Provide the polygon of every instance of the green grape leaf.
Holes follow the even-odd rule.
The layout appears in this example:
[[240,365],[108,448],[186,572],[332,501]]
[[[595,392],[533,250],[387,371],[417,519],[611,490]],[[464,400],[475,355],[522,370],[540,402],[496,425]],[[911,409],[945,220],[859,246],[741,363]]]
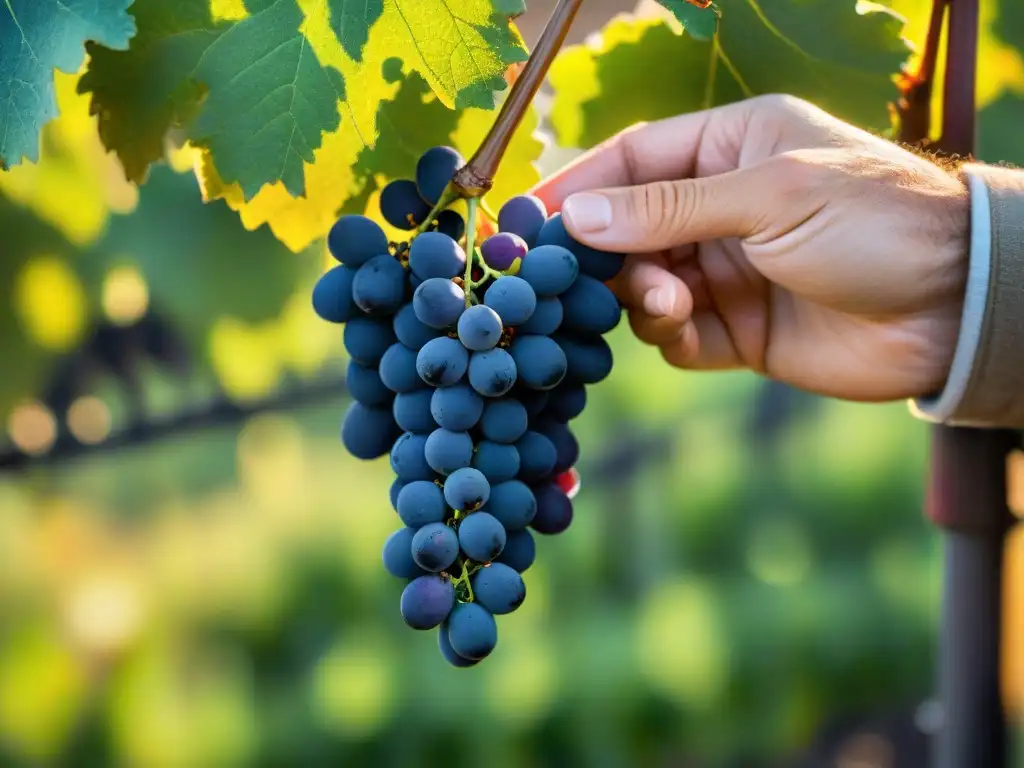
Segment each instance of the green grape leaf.
[[[703,42],[675,34],[661,19],[616,19],[603,29],[599,42],[564,49],[551,67],[550,80],[555,92],[551,121],[561,145],[590,147],[631,124],[732,102],[757,94],[784,92],[808,99],[841,118],[871,130],[884,130],[892,126],[888,105],[899,95],[893,79],[911,52],[901,36],[902,19],[877,5],[860,14],[852,1],[807,4],[801,0],[720,0],[722,16],[715,41]],[[661,83],[656,91],[639,84]]]
[[383,12],[384,0],[328,0],[331,23],[342,47],[348,56],[355,61],[361,61],[363,49],[368,40],[370,29]]
[[1024,144],[1021,140],[1021,127],[1024,123],[1024,96],[1010,93],[1005,93],[995,101],[983,108],[978,115],[977,155],[980,160],[990,163],[1008,163],[1019,166],[1024,166]]
[[187,136],[195,145],[208,148],[224,181],[238,184],[248,200],[264,186],[280,179],[292,196],[304,194],[303,162],[311,162],[325,132],[337,131],[340,120],[338,101],[344,98],[344,79],[336,69],[320,64],[311,41],[300,27],[306,18],[295,0],[248,0],[249,17],[222,23],[211,18],[208,0],[184,0],[175,4],[161,0],[137,0],[134,9],[140,33],[126,53],[90,48],[91,64],[79,87],[93,94],[92,110],[100,116],[100,128],[105,144],[119,154],[131,179],[140,181],[149,165],[162,156],[163,138],[170,127],[183,124]]
[[54,91],[54,68],[72,75],[82,65],[86,41],[96,41],[110,48],[125,49],[135,32],[133,20],[126,10],[133,0],[5,0],[0,12],[0,169],[19,164],[23,158],[33,162],[38,159],[39,133],[45,123],[58,114]]
[[657,0],[661,5],[671,12],[682,25],[690,36],[696,39],[706,41],[711,39],[715,33],[718,21],[718,8],[713,4],[703,8],[685,0]]

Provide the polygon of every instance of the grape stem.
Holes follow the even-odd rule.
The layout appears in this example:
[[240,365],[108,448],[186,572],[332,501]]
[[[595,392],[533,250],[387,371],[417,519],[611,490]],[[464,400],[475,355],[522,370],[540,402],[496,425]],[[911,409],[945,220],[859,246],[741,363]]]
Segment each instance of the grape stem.
[[466,266],[463,281],[466,308],[472,306],[472,271],[476,258],[476,250],[475,245],[477,208],[480,202],[479,198],[472,197],[467,200],[468,210],[468,216],[466,238]]
[[479,198],[480,200],[480,209],[494,224],[498,224],[498,217],[489,206],[483,198]]

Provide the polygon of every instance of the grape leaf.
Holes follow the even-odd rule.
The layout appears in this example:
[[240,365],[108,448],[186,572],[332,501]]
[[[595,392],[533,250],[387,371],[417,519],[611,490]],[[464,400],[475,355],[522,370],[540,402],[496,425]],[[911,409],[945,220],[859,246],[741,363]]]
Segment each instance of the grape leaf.
[[980,160],[991,163],[1009,163],[1024,167],[1024,143],[1021,139],[1021,127],[1024,123],[1024,96],[1005,92],[1000,98],[983,108],[978,115],[977,155]]
[[73,75],[82,64],[86,40],[95,40],[111,48],[125,49],[136,30],[133,21],[126,10],[133,0],[5,0],[0,12],[0,169],[19,164],[23,157],[34,162],[38,157],[38,135],[44,124],[57,115],[54,87],[54,68]]
[[[809,4],[796,0],[720,0],[722,15],[716,42],[703,42],[674,34],[664,22],[656,19],[619,18],[606,26],[597,42],[565,49],[551,67],[550,80],[555,92],[551,119],[560,144],[589,147],[631,124],[727,103],[760,93],[785,92],[808,99],[841,118],[870,129],[883,130],[890,126],[888,103],[898,96],[893,79],[910,52],[900,33],[903,23],[897,15],[877,7],[858,14],[854,2]],[[663,82],[656,94],[637,84]]]
[[126,53],[90,47],[91,65],[80,87],[93,93],[93,111],[100,116],[101,133],[107,146],[118,152],[130,178],[139,182],[150,164],[161,156],[163,137],[171,126],[182,124],[191,142],[209,149],[221,175],[229,182],[237,182],[248,200],[265,185],[279,179],[295,197],[304,193],[303,162],[311,162],[325,132],[334,132],[339,126],[338,100],[344,98],[344,81],[338,70],[320,64],[312,43],[300,27],[305,17],[295,0],[248,0],[249,17],[222,23],[211,18],[208,0],[184,0],[175,4],[159,0],[137,0],[134,10],[139,26],[139,36]]
[[686,0],[657,0],[661,5],[671,12],[682,25],[690,36],[699,40],[710,40],[715,33],[718,21],[718,10],[714,5],[702,8]]
[[369,37],[370,28],[383,12],[385,0],[328,0],[331,22],[340,43],[347,55],[355,61],[361,61],[363,48],[366,44]]

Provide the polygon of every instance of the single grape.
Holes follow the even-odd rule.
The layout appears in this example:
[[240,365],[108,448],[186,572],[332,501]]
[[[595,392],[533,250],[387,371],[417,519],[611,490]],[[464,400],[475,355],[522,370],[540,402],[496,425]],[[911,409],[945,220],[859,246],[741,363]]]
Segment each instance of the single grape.
[[554,483],[547,483],[533,489],[537,504],[537,512],[530,525],[538,533],[549,535],[556,535],[566,530],[572,522],[573,514],[572,502],[564,492]]
[[536,247],[528,252],[521,265],[518,276],[530,284],[538,296],[555,296],[561,294],[572,286],[579,274],[579,266],[576,258],[570,250],[556,245],[546,245]]
[[531,420],[539,417],[547,404],[549,395],[548,391],[532,389],[523,384],[514,394],[515,398],[521,402],[526,410],[528,416]]
[[423,630],[430,629],[439,625],[451,614],[456,603],[454,586],[448,578],[434,574],[414,578],[405,588],[401,596],[400,607],[401,613],[406,624],[414,629]]
[[557,245],[568,249],[575,255],[579,264],[580,272],[603,282],[613,279],[621,270],[624,263],[623,255],[615,253],[599,251],[584,245],[575,240],[566,229],[560,213],[555,213],[544,224],[537,238],[537,245]]
[[390,182],[383,189],[380,196],[380,207],[382,215],[389,224],[401,230],[413,230],[425,221],[430,212],[431,208],[419,195],[415,182],[408,180],[403,179]]
[[502,320],[495,311],[486,305],[476,305],[465,310],[459,318],[457,327],[460,340],[467,349],[475,351],[484,351],[489,350],[496,346],[500,340],[502,333]]
[[441,522],[427,524],[416,531],[412,539],[412,557],[417,565],[427,571],[434,572],[440,572],[445,570],[455,562],[459,552],[459,540],[455,531]]
[[471,579],[475,600],[492,614],[501,615],[512,613],[524,602],[526,595],[526,588],[522,578],[517,570],[500,562],[495,562],[477,571]]
[[440,212],[436,218],[437,231],[446,235],[457,242],[461,241],[465,233],[466,227],[464,218],[456,211],[448,209]]
[[492,652],[497,642],[497,627],[493,615],[477,603],[459,603],[451,611],[448,622],[448,636],[452,648],[459,656],[476,661],[483,659]]
[[433,278],[449,279],[463,274],[466,266],[466,256],[462,248],[451,237],[439,232],[428,231],[420,234],[413,241],[409,251],[409,263],[412,273],[422,280]]
[[440,336],[442,332],[423,323],[416,317],[415,310],[411,302],[402,306],[394,317],[393,324],[393,330],[398,340],[407,347],[418,351],[429,341]]
[[525,572],[534,563],[536,552],[536,545],[530,532],[526,528],[508,533],[505,547],[497,560],[521,573]]
[[545,410],[545,414],[550,416],[558,421],[567,422],[577,417],[584,411],[587,400],[586,388],[582,384],[572,381],[564,381],[550,392],[550,397]]
[[428,464],[437,472],[444,475],[448,475],[460,468],[469,467],[473,456],[473,441],[467,432],[454,432],[440,428],[431,433],[427,439],[425,450],[425,456]]
[[528,430],[515,444],[521,458],[519,477],[524,480],[533,481],[538,480],[551,474],[557,461],[557,453],[555,445],[549,439],[539,432]]
[[609,375],[613,367],[613,355],[610,347],[602,336],[571,336],[560,332],[553,337],[565,354],[567,361],[567,376],[579,384],[595,384]]
[[509,398],[493,401],[487,404],[481,417],[480,426],[481,431],[487,439],[499,443],[513,443],[521,437],[527,429],[528,423],[528,415],[525,407],[517,400]]
[[417,352],[396,341],[384,354],[379,365],[380,378],[391,391],[397,393],[406,393],[425,387],[424,383],[419,376],[416,368]]
[[621,318],[621,307],[618,300],[607,285],[587,275],[580,275],[574,284],[560,296],[564,312],[562,327],[565,331],[578,333],[582,335],[596,335],[608,333],[617,326]]
[[425,480],[432,481],[435,477],[435,473],[426,461],[424,453],[425,452],[426,436],[405,432],[395,441],[390,454],[390,461],[393,472],[404,482],[411,482],[417,480]]
[[352,299],[352,285],[356,270],[340,264],[322,275],[315,285],[312,294],[312,303],[314,311],[321,319],[334,323],[343,323],[360,314],[360,309]]
[[539,298],[533,315],[523,324],[517,330],[522,333],[549,336],[556,332],[562,324],[563,316],[563,308],[560,300],[556,297]]
[[397,513],[398,507],[398,496],[402,488],[404,488],[406,484],[397,477],[392,483],[389,494],[390,496],[390,503]]
[[417,565],[412,556],[412,543],[415,531],[409,528],[403,528],[390,535],[384,545],[382,553],[383,564],[387,572],[396,578],[413,579],[427,574],[428,572]]
[[477,425],[482,415],[484,408],[484,399],[467,384],[463,383],[436,389],[433,392],[430,408],[433,418],[440,427],[456,432],[465,432]]
[[422,380],[433,387],[447,387],[458,383],[466,373],[469,365],[469,353],[458,340],[443,336],[432,340],[422,347],[417,354],[416,368]]
[[537,510],[537,503],[531,490],[524,482],[517,480],[512,480],[492,486],[490,496],[486,506],[486,511],[496,518],[508,532],[520,530],[526,527],[533,519]]
[[510,232],[502,231],[484,240],[480,247],[484,262],[492,269],[500,272],[513,271],[518,269],[529,248],[526,242],[519,236]]
[[482,511],[478,511],[469,515],[461,521],[458,531],[458,540],[461,548],[467,557],[474,561],[482,563],[489,563],[497,557],[505,546],[506,536],[505,530],[499,521],[489,513]]
[[484,296],[484,304],[493,309],[500,317],[504,326],[518,326],[529,320],[536,308],[537,300],[535,292],[527,282],[516,276],[501,276],[487,290]]
[[560,474],[571,468],[577,463],[580,453],[579,444],[568,425],[561,422],[549,421],[539,428],[540,433],[549,439],[556,448],[556,460],[553,471]]
[[407,272],[396,259],[387,253],[372,258],[361,266],[352,281],[352,296],[355,303],[361,310],[371,315],[392,315],[403,305],[406,296]]
[[358,402],[354,402],[349,405],[344,417],[341,430],[341,437],[343,445],[352,456],[364,460],[371,460],[387,454],[399,431],[396,425],[390,409],[370,407]]
[[444,484],[444,492],[445,500],[452,509],[470,512],[480,508],[489,500],[491,487],[481,472],[475,469],[467,467],[459,469],[449,475]]
[[470,359],[468,368],[470,385],[478,392],[486,397],[499,397],[507,393],[515,383],[517,378],[517,371],[515,362],[511,355],[503,349],[496,348],[483,352],[474,352]]
[[378,365],[385,352],[396,340],[391,322],[380,319],[361,316],[352,318],[345,324],[343,336],[344,340],[344,345],[351,359],[363,365],[370,367]]
[[394,420],[402,431],[426,435],[433,431],[437,426],[431,414],[430,406],[432,394],[432,390],[427,388],[395,395],[392,410]]
[[443,658],[453,666],[459,668],[464,668],[471,667],[480,662],[473,660],[467,659],[457,654],[452,647],[449,639],[447,622],[441,625],[438,634],[438,641],[439,649]]
[[345,383],[349,392],[355,400],[367,406],[378,407],[389,407],[394,397],[394,393],[385,386],[376,367],[362,365],[351,359],[347,367]]
[[461,288],[449,279],[443,278],[430,278],[423,281],[415,290],[413,296],[413,304],[417,318],[426,325],[438,329],[445,329],[455,324],[465,309],[465,296]]
[[581,487],[581,477],[579,472],[575,468],[571,468],[555,476],[554,481],[556,485],[570,500],[574,499]]
[[498,443],[487,440],[478,442],[470,465],[482,472],[491,485],[516,478],[520,468],[520,459],[517,449],[512,445]]
[[389,253],[387,237],[379,225],[371,219],[361,215],[346,215],[338,219],[329,232],[327,241],[329,250],[336,260],[355,270],[372,257]]
[[509,349],[510,354],[515,363],[519,378],[525,384],[533,389],[548,390],[558,385],[565,377],[567,369],[567,362],[565,354],[556,342],[547,336],[523,335],[517,337]]
[[437,146],[429,149],[419,158],[416,168],[416,183],[421,197],[432,206],[438,203],[446,187],[452,180],[455,174],[465,163],[464,159],[455,149],[445,146]]
[[521,195],[510,198],[498,211],[498,226],[501,231],[514,233],[520,237],[531,247],[535,245],[539,234],[547,218],[547,211],[543,202],[537,197],[530,195]]
[[442,488],[434,482],[426,481],[414,481],[402,486],[398,492],[395,505],[398,515],[406,525],[413,529],[418,529],[430,523],[444,523],[448,513],[448,508],[444,500]]

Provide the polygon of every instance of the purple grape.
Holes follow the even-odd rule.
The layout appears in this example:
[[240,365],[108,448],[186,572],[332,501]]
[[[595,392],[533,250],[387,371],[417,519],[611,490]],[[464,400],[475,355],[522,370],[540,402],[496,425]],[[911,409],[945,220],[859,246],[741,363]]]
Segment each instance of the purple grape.
[[509,199],[498,212],[498,222],[500,231],[514,233],[522,238],[531,248],[535,245],[541,229],[547,219],[547,211],[543,202],[534,196],[528,195],[521,195]]
[[503,272],[509,270],[515,263],[526,255],[528,247],[525,241],[517,235],[509,232],[501,232],[492,236],[483,242],[481,246],[481,253],[486,264],[493,269]]

